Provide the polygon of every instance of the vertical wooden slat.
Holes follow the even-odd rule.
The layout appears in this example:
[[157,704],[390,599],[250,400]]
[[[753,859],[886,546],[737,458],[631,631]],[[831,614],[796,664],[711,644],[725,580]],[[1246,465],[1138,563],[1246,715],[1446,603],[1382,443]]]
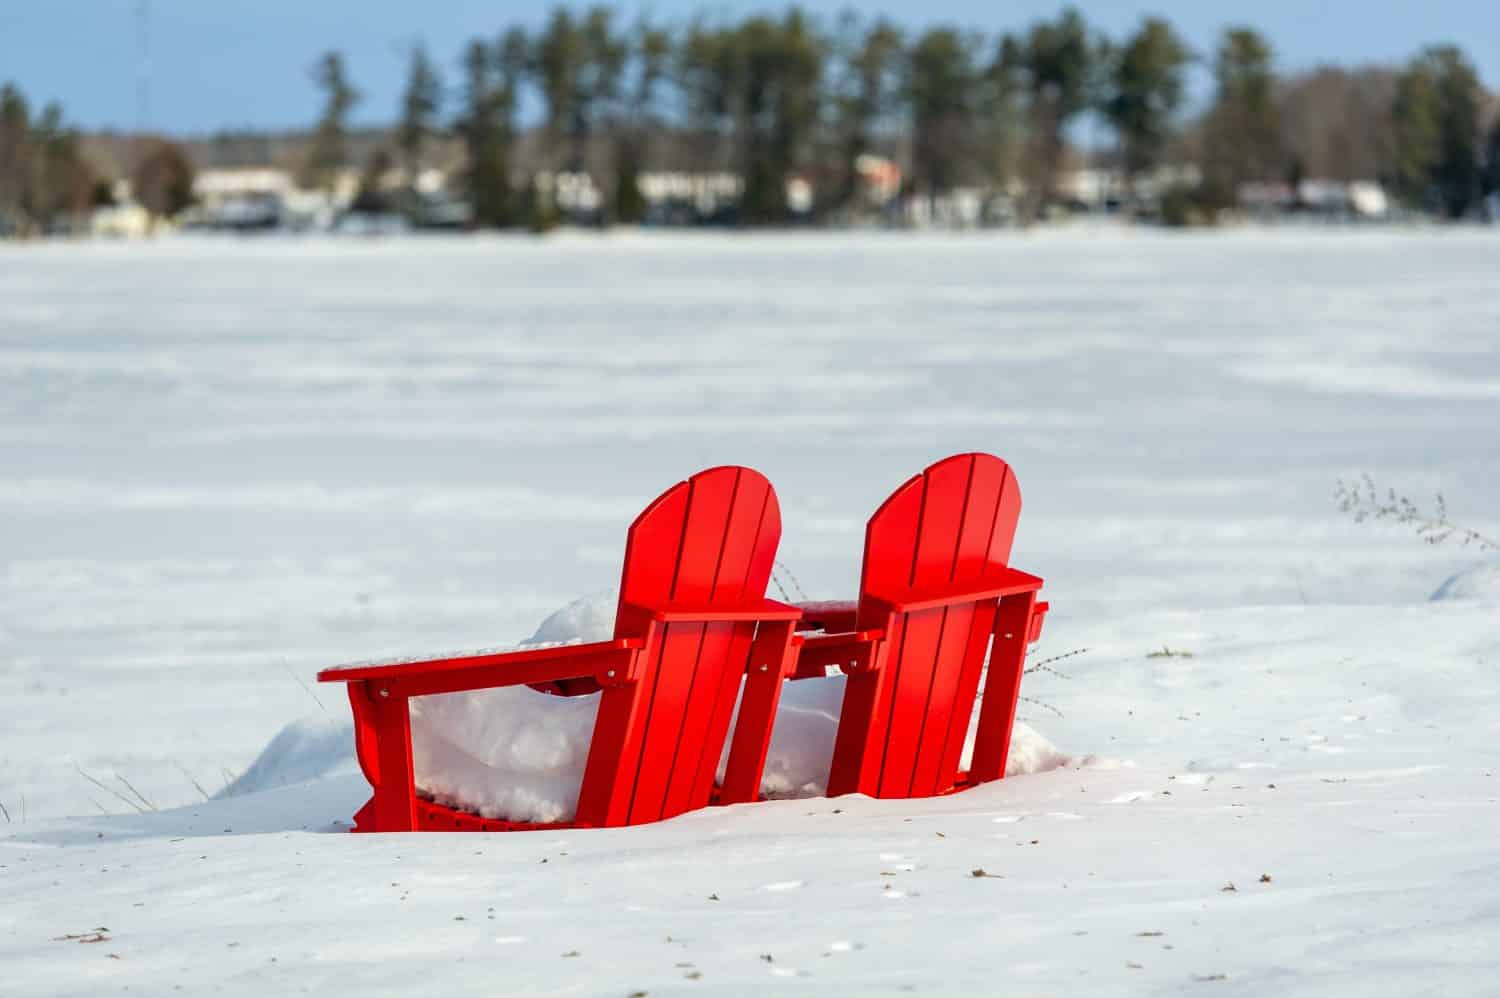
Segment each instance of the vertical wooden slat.
[[890,673],[892,690],[887,716],[883,758],[877,794],[882,797],[906,797],[909,793],[923,719],[926,713],[937,649],[941,641],[947,609],[938,608],[905,614],[902,640],[885,669]]
[[979,602],[974,608],[966,644],[962,669],[948,720],[944,747],[935,783],[935,793],[942,793],[949,789],[956,779],[970,723],[994,624],[997,600],[992,599]]
[[758,475],[742,474],[730,509],[721,553],[712,588],[707,598],[709,602],[735,602],[741,599],[761,537],[762,526],[771,494],[768,482]]
[[742,667],[729,669],[727,655],[732,641],[734,625],[727,623],[704,624],[695,672],[682,706],[679,733],[671,759],[662,808],[662,817],[670,817],[706,802],[694,800],[694,791],[702,758],[709,754],[706,748],[715,713],[721,680],[727,673],[742,674]]
[[978,581],[990,565],[989,555],[993,544],[997,507],[1009,472],[1005,463],[988,455],[975,455],[971,467],[969,492],[954,560],[952,581],[960,584]]
[[922,514],[916,539],[914,561],[910,571],[910,585],[923,588],[948,584],[952,580],[955,555],[968,494],[969,476],[973,461],[972,455],[965,455],[936,464],[924,474],[924,490]]
[[[774,565],[782,529],[780,510],[776,495],[767,482],[767,495],[755,533],[755,540],[741,585],[740,594],[742,599],[764,598]],[[726,585],[722,590],[727,599],[729,590]]]
[[630,824],[658,820],[661,816],[667,785],[682,733],[682,720],[698,661],[705,625],[694,623],[677,623],[665,627],[662,653],[646,715],[633,796],[629,814]]
[[922,513],[923,477],[919,475],[909,480],[893,493],[871,518],[866,533],[859,626],[863,628],[884,626],[883,616],[869,616],[870,595],[876,593],[898,593],[905,590],[910,584],[920,520]]
[[996,566],[1008,565],[1021,508],[1020,490],[1013,473],[1007,465],[995,517],[987,558],[988,564]]
[[713,707],[710,724],[699,759],[698,772],[694,781],[691,799],[694,807],[709,801],[736,704],[739,697],[755,629],[754,623],[735,624],[725,656],[726,667],[720,673],[718,690],[713,691]]
[[711,595],[725,545],[731,509],[741,473],[739,468],[717,468],[693,477],[691,493],[676,571],[676,577],[670,598],[673,603],[706,604]]
[[580,826],[595,827],[617,826],[627,823],[644,733],[646,708],[653,690],[662,647],[657,632],[653,631],[648,644],[642,651],[643,659],[636,682],[603,689],[581,784],[576,820]]
[[682,482],[668,490],[647,508],[632,525],[628,533],[621,581],[621,602],[652,605],[670,599],[678,561],[691,486],[688,482]]
[[950,720],[957,711],[967,715],[973,700],[966,704],[960,702],[958,692],[965,674],[966,658],[975,610],[973,603],[948,607],[939,642],[932,659],[927,704],[922,720],[908,792],[913,797],[931,796],[943,789],[942,761],[947,741]]

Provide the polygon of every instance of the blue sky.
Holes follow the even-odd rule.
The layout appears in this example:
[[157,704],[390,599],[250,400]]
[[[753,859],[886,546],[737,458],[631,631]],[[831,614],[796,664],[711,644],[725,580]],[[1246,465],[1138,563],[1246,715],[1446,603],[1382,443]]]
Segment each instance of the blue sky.
[[[151,0],[151,126],[174,132],[205,132],[234,127],[304,126],[314,117],[318,100],[307,71],[319,51],[342,48],[365,99],[355,117],[376,123],[393,117],[410,44],[421,37],[453,76],[463,42],[477,35],[493,36],[508,22],[539,24],[550,4],[467,0],[262,0],[253,4],[219,0]],[[1250,23],[1273,39],[1283,69],[1296,70],[1327,62],[1401,61],[1423,45],[1443,41],[1462,44],[1491,88],[1500,86],[1500,6],[1493,0],[1267,0],[1254,4],[1230,4],[1199,0],[1160,0],[1156,3],[1078,2],[1090,21],[1119,37],[1150,13],[1168,17],[1200,52],[1208,53],[1225,24]],[[139,0],[0,0],[0,79],[16,82],[36,101],[60,100],[73,121],[88,127],[132,127],[137,119],[135,13]],[[881,12],[912,28],[945,21],[994,32],[1016,29],[1063,6],[1040,0],[925,0],[919,3],[880,0],[858,5],[865,12]],[[681,19],[698,10],[733,14],[785,5],[722,1],[656,0],[613,4],[627,21],[645,9],[661,20]],[[829,17],[848,4],[845,0],[804,0],[803,8]],[[1195,90],[1207,90],[1200,68]]]

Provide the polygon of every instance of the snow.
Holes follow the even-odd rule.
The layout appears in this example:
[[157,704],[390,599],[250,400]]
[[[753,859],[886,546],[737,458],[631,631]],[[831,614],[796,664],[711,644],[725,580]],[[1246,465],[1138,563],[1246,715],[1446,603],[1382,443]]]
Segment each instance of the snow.
[[[1003,237],[682,235],[347,242],[162,240],[149,246],[0,247],[0,798],[0,993],[456,993],[931,992],[1305,994],[1486,993],[1499,971],[1500,609],[1490,560],[1337,514],[1330,491],[1361,472],[1417,497],[1441,489],[1456,520],[1496,534],[1500,471],[1494,433],[1500,350],[1494,233],[1365,231],[1168,236],[1091,231]],[[625,525],[663,487],[711,463],[747,462],[770,476],[783,502],[782,584],[821,599],[852,596],[864,519],[894,485],[938,456],[985,448],[1014,463],[1026,497],[1014,563],[1044,576],[1053,608],[1038,655],[1090,650],[1026,679],[1016,762],[1027,774],[941,800],[793,799],[694,813],[656,826],[588,832],[385,837],[339,835],[369,791],[350,758],[343,691],[311,684],[314,671],[338,662],[515,643],[553,608],[616,579]],[[788,699],[777,735],[805,747],[827,735],[836,679]],[[548,767],[573,744],[536,725],[504,765]],[[604,627],[585,603],[534,636],[552,642]],[[767,767],[772,790],[799,793],[820,774]],[[558,799],[538,775],[532,802]]]
[[1500,603],[1500,565],[1482,564],[1454,574],[1444,581],[1432,595],[1433,601],[1452,600],[1486,600],[1492,603]]

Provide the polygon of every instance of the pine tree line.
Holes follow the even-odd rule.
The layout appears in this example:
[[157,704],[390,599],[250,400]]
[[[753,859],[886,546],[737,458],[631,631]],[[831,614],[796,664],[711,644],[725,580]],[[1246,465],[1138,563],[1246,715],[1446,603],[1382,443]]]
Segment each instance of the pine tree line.
[[[1212,54],[1195,53],[1166,20],[1148,17],[1130,36],[1115,41],[1090,25],[1076,8],[999,37],[945,25],[910,34],[889,21],[848,14],[824,23],[794,6],[779,15],[726,20],[702,16],[672,28],[644,20],[622,25],[609,8],[556,8],[540,31],[511,27],[493,39],[475,39],[466,47],[452,121],[443,119],[442,85],[427,51],[417,47],[394,141],[409,172],[420,160],[424,143],[445,131],[463,141],[465,186],[478,226],[516,225],[537,203],[531,172],[587,172],[609,194],[607,216],[621,222],[639,221],[646,209],[636,181],[643,171],[666,168],[732,171],[744,184],[734,217],[745,225],[788,222],[787,182],[797,176],[811,183],[813,219],[840,220],[859,214],[859,158],[877,151],[902,162],[907,195],[936,197],[961,186],[1018,193],[1023,216],[1032,220],[1065,199],[1059,187],[1080,118],[1092,114],[1107,125],[1114,144],[1096,154],[1124,179],[1127,199],[1138,181],[1167,163],[1195,163],[1202,177],[1189,195],[1210,214],[1230,206],[1243,183],[1295,182],[1307,176],[1380,181],[1413,207],[1457,219],[1500,186],[1500,120],[1484,131],[1488,96],[1465,54],[1452,45],[1425,49],[1402,70],[1321,70],[1288,79],[1278,75],[1271,43],[1250,27],[1228,28]],[[1210,106],[1192,120],[1185,117],[1186,74],[1200,59],[1211,66],[1215,88]],[[529,170],[519,168],[517,116],[522,105],[541,108]],[[320,131],[346,107],[347,83],[324,87],[328,107]]]
[[[303,186],[330,189],[351,169],[363,175],[356,204],[371,210],[418,211],[420,175],[438,147],[462,149],[452,176],[479,227],[546,226],[557,216],[556,190],[541,183],[560,174],[586,174],[604,195],[595,217],[625,223],[643,220],[648,209],[639,178],[652,172],[719,173],[737,178],[737,194],[723,219],[751,225],[791,222],[790,182],[809,192],[797,218],[838,224],[878,210],[861,189],[861,167],[873,153],[899,163],[905,197],[935,200],[961,187],[1010,195],[1023,220],[1034,220],[1068,202],[1062,179],[1077,162],[1081,122],[1106,125],[1107,144],[1091,132],[1093,162],[1121,178],[1126,206],[1162,166],[1196,165],[1196,180],[1176,192],[1188,211],[1210,217],[1231,206],[1245,184],[1295,184],[1305,178],[1379,181],[1413,208],[1454,219],[1471,213],[1484,196],[1500,189],[1500,119],[1471,62],[1454,45],[1426,48],[1401,69],[1328,67],[1294,76],[1281,75],[1270,43],[1251,27],[1228,28],[1210,53],[1195,53],[1167,21],[1149,17],[1125,38],[1109,38],[1075,9],[998,36],[942,24],[912,33],[887,20],[850,13],[825,21],[796,8],[732,19],[702,15],[683,23],[622,22],[609,7],[555,8],[539,30],[513,26],[467,43],[448,74],[421,44],[411,48],[408,79],[393,129],[372,155],[352,161],[349,118],[363,99],[340,52],[330,50],[312,69],[323,102],[298,172]],[[45,228],[107,196],[56,105],[33,118],[20,91],[8,85],[0,96],[0,232]],[[133,159],[133,177],[158,215],[180,210],[192,172],[169,142],[145,142]],[[1186,77],[1195,62],[1211,67],[1214,92],[1206,109],[1187,114]],[[385,178],[400,174],[402,190],[391,195]]]

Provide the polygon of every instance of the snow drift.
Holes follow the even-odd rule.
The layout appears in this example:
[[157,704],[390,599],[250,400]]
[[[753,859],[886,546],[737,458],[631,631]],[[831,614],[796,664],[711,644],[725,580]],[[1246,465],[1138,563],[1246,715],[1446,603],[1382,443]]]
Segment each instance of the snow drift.
[[1500,565],[1484,564],[1454,574],[1445,580],[1431,596],[1432,601],[1471,600],[1500,601]]

